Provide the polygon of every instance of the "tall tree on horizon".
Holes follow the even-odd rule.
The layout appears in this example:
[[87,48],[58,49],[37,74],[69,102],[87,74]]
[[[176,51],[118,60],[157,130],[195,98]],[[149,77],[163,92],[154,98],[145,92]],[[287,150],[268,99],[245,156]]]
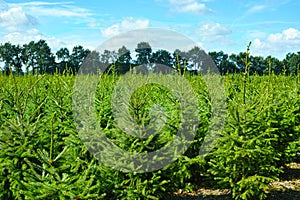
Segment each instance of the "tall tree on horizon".
[[135,50],[136,54],[137,52],[137,57],[136,64],[139,65],[143,65],[143,64],[147,65],[148,68],[149,66],[152,53],[152,49],[149,43],[147,42],[141,42],[137,44],[137,48]]
[[14,73],[18,74],[22,74],[22,65],[23,61],[22,52],[23,50],[21,46],[12,44],[10,42],[6,42],[4,45],[0,45],[0,60],[4,62],[4,70],[6,74],[8,74],[11,68]]
[[209,52],[208,54],[212,59],[216,65],[218,69],[219,70],[221,75],[223,75],[229,73],[235,73],[237,70],[237,68],[235,64],[229,60],[229,56],[222,51],[218,52]]
[[189,66],[193,69],[201,72],[202,73],[209,73],[207,72],[214,73],[218,73],[217,69],[214,68],[215,64],[211,58],[206,54],[204,50],[197,46],[193,47],[193,48],[186,52],[188,62],[188,66]]
[[117,73],[124,74],[129,71],[132,63],[132,59],[130,50],[129,50],[124,46],[122,46],[122,47],[118,49],[117,56],[117,58],[116,65],[115,65]]
[[151,62],[153,66],[152,67],[154,72],[158,73],[160,72],[164,73],[168,73],[172,71],[173,63],[173,58],[171,54],[171,53],[166,50],[158,50],[152,54],[151,58]]
[[37,53],[36,51],[37,56],[37,60],[38,70],[39,74],[42,74],[48,72],[48,73],[52,73],[55,69],[55,57],[51,51],[51,49],[45,40],[40,40],[36,43],[37,49]]
[[286,73],[289,74],[297,75],[299,73],[300,69],[300,51],[296,53],[288,53],[283,61],[284,64],[286,68]]
[[53,71],[55,67],[55,58],[51,51],[51,49],[48,45],[45,40],[40,40],[37,42],[31,41],[30,43],[26,44],[23,45],[23,49],[22,53],[23,63],[25,64],[27,73],[31,70],[33,75],[37,73],[38,74],[42,74],[44,73]]
[[0,46],[0,60],[4,62],[4,67],[3,71],[8,75],[10,72],[10,67],[12,63],[12,59],[13,55],[11,54],[13,54],[12,45],[10,42],[9,42],[5,43],[6,44]]
[[73,73],[77,73],[81,65],[85,59],[89,54],[91,51],[87,49],[84,49],[83,46],[80,45],[78,46],[73,47],[72,54],[70,56],[70,62],[71,68],[73,71]]
[[68,49],[66,48],[61,48],[56,52],[56,56],[59,61],[58,66],[58,67],[61,74],[65,69],[69,67],[70,63],[70,53]]

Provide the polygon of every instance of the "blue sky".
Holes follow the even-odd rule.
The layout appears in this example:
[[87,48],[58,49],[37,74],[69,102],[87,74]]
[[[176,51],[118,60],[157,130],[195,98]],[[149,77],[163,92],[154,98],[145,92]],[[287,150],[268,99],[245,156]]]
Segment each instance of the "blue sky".
[[81,44],[86,48],[94,49],[103,42],[116,35],[133,29],[153,27],[170,29],[178,32],[190,38],[201,46],[206,52],[222,50],[227,53],[237,53],[245,50],[248,42],[252,41],[251,54],[266,56],[271,55],[282,59],[289,52],[300,52],[300,17],[298,13],[300,8],[300,1],[296,0],[183,0],[128,0],[124,1],[116,0],[73,0],[68,1],[56,0],[36,1],[0,0],[0,44],[9,41],[14,44],[23,44],[33,40],[45,39],[54,52],[61,47],[71,48],[75,45]]

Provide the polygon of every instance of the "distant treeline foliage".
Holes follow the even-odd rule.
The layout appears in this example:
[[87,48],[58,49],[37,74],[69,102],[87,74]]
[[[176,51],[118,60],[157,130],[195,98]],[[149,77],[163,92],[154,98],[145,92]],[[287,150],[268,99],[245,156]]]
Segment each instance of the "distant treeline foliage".
[[[172,53],[162,49],[154,52],[148,42],[139,42],[135,51],[135,58],[132,57],[132,52],[124,46],[120,47],[117,51],[104,50],[104,52],[92,51],[81,46],[74,46],[71,52],[66,48],[60,48],[57,52],[53,53],[45,40],[41,40],[37,42],[32,41],[27,44],[21,45],[15,45],[8,42],[4,44],[0,44],[0,71],[8,75],[11,71],[15,74],[43,74],[45,73],[52,74],[57,72],[62,73],[69,69],[72,73],[76,74],[83,63],[94,70],[99,70],[103,72],[111,72],[112,70],[120,74],[124,74],[136,66],[143,65],[154,71],[163,66],[167,66],[171,68],[183,71],[187,70],[193,73],[201,71],[201,66],[194,63],[199,63],[206,62],[208,57],[206,53],[197,46],[186,52],[177,49]],[[289,75],[298,74],[300,66],[300,51],[296,53],[288,53],[284,59],[280,60],[271,56],[264,57],[260,56],[250,56],[251,65],[248,73],[262,75],[271,73]],[[208,54],[216,65],[221,74],[238,73],[245,71],[244,60],[246,56],[244,52],[229,55],[222,51],[218,52],[209,52]]]

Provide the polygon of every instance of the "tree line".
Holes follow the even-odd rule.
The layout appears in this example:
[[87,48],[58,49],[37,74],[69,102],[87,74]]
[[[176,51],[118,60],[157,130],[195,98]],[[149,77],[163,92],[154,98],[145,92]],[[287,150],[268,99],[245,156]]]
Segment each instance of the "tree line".
[[[207,53],[210,57],[199,47],[194,47],[187,51],[182,51],[178,49],[171,53],[166,50],[162,50],[153,51],[151,45],[146,42],[142,42],[138,43],[135,52],[135,58],[132,57],[132,53],[124,45],[116,51],[105,50],[101,53],[97,51],[92,51],[81,46],[74,46],[71,52],[66,48],[62,48],[53,53],[45,40],[40,40],[36,42],[32,41],[23,45],[15,45],[8,42],[0,45],[0,62],[2,62],[2,67],[0,64],[0,72],[7,74],[13,73],[22,75],[25,74],[42,74],[47,73],[51,74],[56,73],[62,73],[66,70],[70,70],[74,74],[78,73],[79,69],[82,64],[89,66],[89,70],[98,70],[105,71],[109,73],[113,72],[123,74],[127,72],[132,68],[137,66],[141,66],[154,71],[165,69],[176,69],[181,72],[186,71],[193,73],[197,73],[207,67],[212,65],[212,61],[216,64],[217,68],[221,74],[235,73],[239,73],[245,70],[244,60],[247,56],[245,52],[241,52],[237,54],[228,55],[222,51],[216,52],[216,51]],[[249,68],[249,73],[261,75],[272,73],[279,74],[294,75],[298,74],[300,67],[300,51],[296,53],[288,53],[284,59],[280,60],[271,56],[264,57],[260,56],[249,56],[251,64]]]

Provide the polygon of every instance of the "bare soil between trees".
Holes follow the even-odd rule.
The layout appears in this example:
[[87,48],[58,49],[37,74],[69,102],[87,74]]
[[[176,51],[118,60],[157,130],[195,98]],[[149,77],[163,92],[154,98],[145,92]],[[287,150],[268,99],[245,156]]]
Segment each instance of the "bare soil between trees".
[[[266,200],[300,200],[300,156],[297,162],[288,164],[284,169],[284,173],[280,176],[280,180],[270,183],[270,187],[267,196]],[[231,193],[230,189],[216,189],[204,187],[199,187],[196,191],[190,192],[183,192],[180,190],[175,193],[171,195],[170,199],[181,200],[232,200]]]

